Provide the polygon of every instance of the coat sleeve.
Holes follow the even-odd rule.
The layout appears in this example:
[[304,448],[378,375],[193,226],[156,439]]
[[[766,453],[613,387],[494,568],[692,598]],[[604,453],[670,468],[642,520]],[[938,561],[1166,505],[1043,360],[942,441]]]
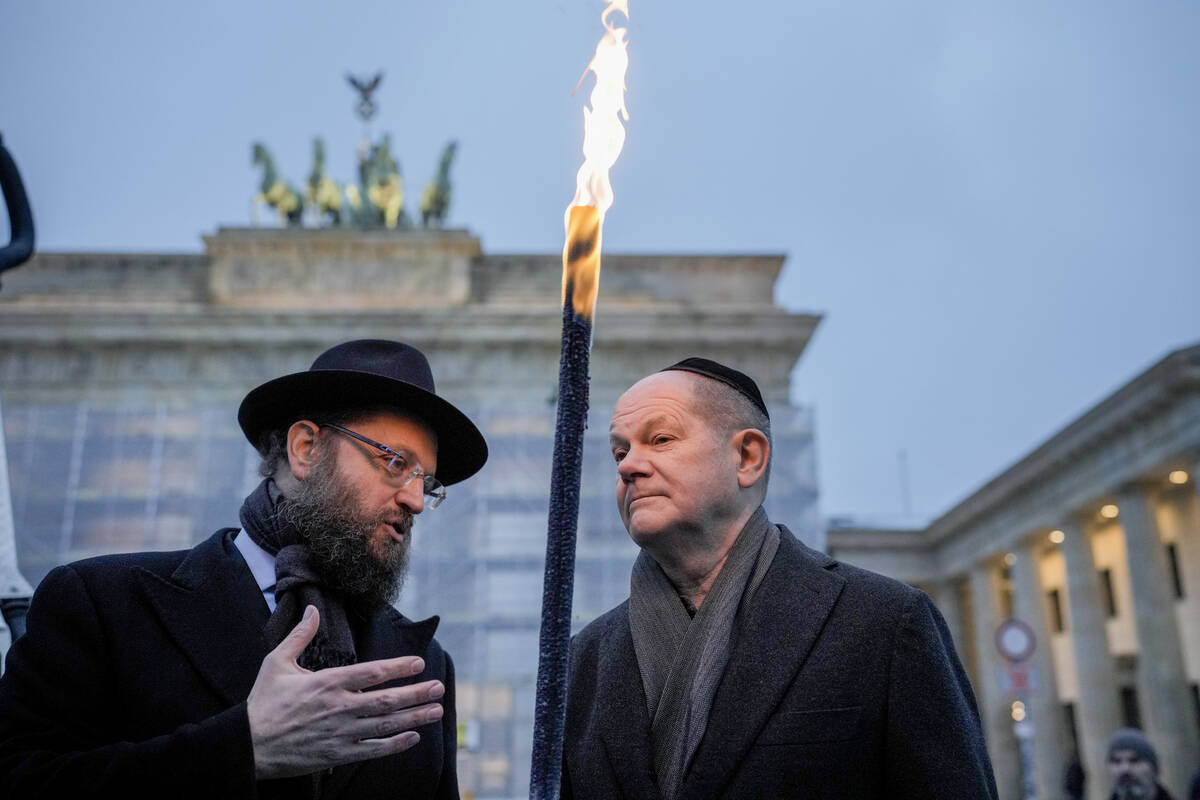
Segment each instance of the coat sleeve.
[[939,797],[997,799],[997,791],[981,728],[980,718],[971,685],[956,653],[948,629],[940,613],[924,593],[913,589],[904,607],[896,633],[889,672],[886,759],[888,797],[908,799]]
[[142,741],[121,741],[116,733],[123,715],[114,677],[115,663],[96,605],[79,573],[71,566],[54,569],[39,585],[28,612],[26,633],[11,646],[0,686],[0,797],[102,796],[137,797],[208,797],[251,798],[255,796],[253,751],[245,702],[201,721],[181,726],[171,732]]

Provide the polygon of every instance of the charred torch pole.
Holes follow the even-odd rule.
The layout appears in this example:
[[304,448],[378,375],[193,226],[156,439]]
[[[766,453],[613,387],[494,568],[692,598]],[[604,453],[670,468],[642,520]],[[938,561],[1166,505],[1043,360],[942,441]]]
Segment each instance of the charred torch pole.
[[584,433],[588,408],[588,373],[593,314],[578,312],[574,296],[586,292],[585,283],[595,284],[595,279],[577,281],[572,276],[584,262],[594,262],[598,268],[600,225],[596,208],[576,205],[569,210],[570,218],[590,230],[591,236],[573,243],[569,239],[564,258],[565,292],[555,442],[553,456],[539,652],[530,797],[536,800],[552,800],[559,796],[562,744],[566,696],[567,649],[570,633],[576,539]]
[[606,32],[588,69],[597,75],[589,110],[585,109],[584,163],[577,176],[577,192],[565,216],[566,238],[563,254],[563,317],[555,440],[553,456],[535,710],[530,796],[534,800],[558,800],[560,788],[566,696],[567,650],[570,635],[576,539],[584,436],[588,407],[589,360],[599,276],[603,217],[613,199],[607,174],[624,144],[624,129],[618,117],[625,116],[624,79],[627,62],[623,28],[614,28],[609,18],[614,11],[621,11],[628,18],[627,0],[611,0],[602,17]]

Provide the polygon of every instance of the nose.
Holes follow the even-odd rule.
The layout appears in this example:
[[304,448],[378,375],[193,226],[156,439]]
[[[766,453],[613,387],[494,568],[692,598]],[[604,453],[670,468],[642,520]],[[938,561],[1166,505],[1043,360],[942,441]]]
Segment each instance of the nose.
[[643,477],[649,474],[650,466],[641,448],[631,444],[626,454],[617,465],[618,477],[625,482],[629,482],[638,477]]
[[425,498],[423,480],[416,478],[394,492],[394,498],[398,506],[404,507],[413,515],[420,514],[424,508]]

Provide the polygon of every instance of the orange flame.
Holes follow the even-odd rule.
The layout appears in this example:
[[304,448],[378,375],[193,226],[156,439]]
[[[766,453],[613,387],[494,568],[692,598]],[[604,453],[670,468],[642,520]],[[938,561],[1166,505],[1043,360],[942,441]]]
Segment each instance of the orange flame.
[[606,30],[587,69],[595,74],[596,82],[590,96],[591,109],[584,107],[585,131],[583,149],[585,160],[578,173],[576,193],[565,214],[566,240],[563,255],[563,298],[565,303],[569,285],[574,312],[589,319],[593,316],[598,288],[601,233],[604,214],[612,204],[613,195],[608,173],[623,147],[625,131],[620,118],[629,119],[624,99],[626,73],[628,62],[624,28],[616,28],[609,18],[618,10],[628,19],[628,0],[610,0],[602,15],[602,22]]

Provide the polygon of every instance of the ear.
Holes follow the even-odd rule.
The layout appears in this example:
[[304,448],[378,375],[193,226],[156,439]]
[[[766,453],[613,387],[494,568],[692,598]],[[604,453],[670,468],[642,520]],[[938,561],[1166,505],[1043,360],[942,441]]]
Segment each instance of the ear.
[[319,461],[320,454],[319,431],[319,426],[310,420],[299,420],[290,426],[287,436],[287,454],[292,475],[298,480],[305,480]]
[[740,431],[734,435],[734,443],[737,448],[738,456],[737,474],[739,486],[744,489],[752,487],[762,479],[766,470],[770,454],[770,445],[766,437],[760,430],[750,428]]

